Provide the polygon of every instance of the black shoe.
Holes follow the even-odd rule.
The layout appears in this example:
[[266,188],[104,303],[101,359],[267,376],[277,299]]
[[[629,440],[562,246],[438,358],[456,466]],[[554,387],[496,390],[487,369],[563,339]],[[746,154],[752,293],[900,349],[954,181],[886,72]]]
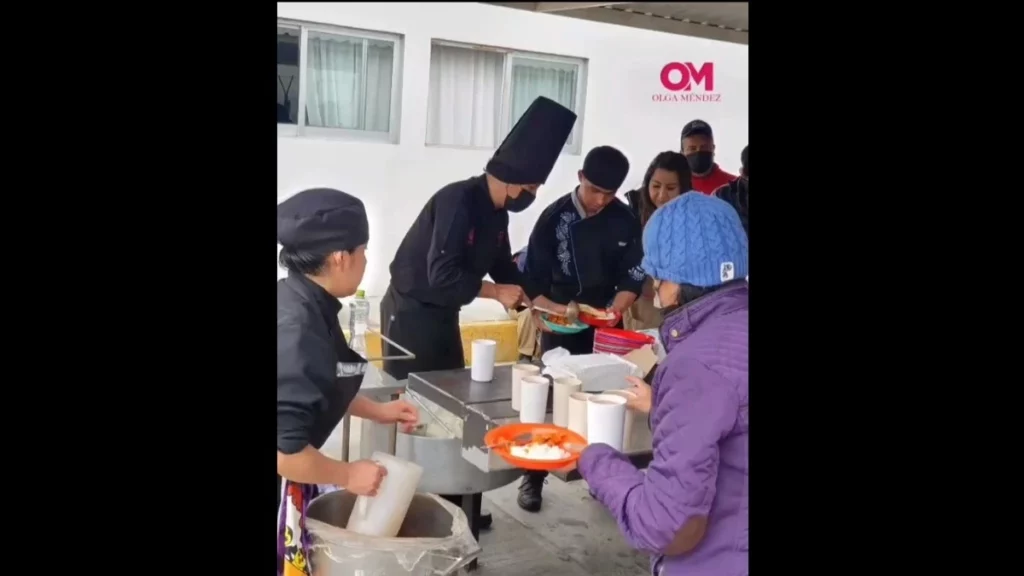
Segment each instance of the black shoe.
[[537,512],[541,509],[542,501],[542,492],[546,474],[541,475],[533,473],[527,473],[522,479],[519,489],[519,493],[517,498],[517,502],[520,508],[526,511],[533,512]]
[[486,530],[491,528],[493,519],[491,513],[485,513],[481,512],[479,519],[479,523],[478,526],[479,530]]

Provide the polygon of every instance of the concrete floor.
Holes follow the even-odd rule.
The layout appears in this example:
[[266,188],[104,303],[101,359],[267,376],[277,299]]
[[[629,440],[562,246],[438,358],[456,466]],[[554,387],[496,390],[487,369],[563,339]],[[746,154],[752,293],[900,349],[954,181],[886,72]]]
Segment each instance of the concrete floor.
[[477,576],[586,576],[590,575],[643,576],[650,573],[648,556],[634,551],[626,544],[610,514],[598,503],[591,498],[584,481],[567,483],[550,476],[544,490],[544,505],[539,513],[531,513],[521,510],[516,503],[517,483],[485,494],[483,508],[493,514],[493,528],[480,534],[482,551]]
[[[642,576],[650,574],[648,555],[634,551],[625,543],[611,515],[597,502],[591,498],[584,480],[567,483],[549,475],[544,491],[544,502],[541,512],[531,513],[521,510],[516,503],[518,482],[484,494],[483,509],[493,515],[493,526],[480,535],[482,551],[476,572],[466,573],[476,576]],[[351,430],[350,447],[352,455],[358,455],[361,438],[359,419],[354,418]],[[323,449],[329,456],[335,451],[340,454],[340,434],[331,438]]]

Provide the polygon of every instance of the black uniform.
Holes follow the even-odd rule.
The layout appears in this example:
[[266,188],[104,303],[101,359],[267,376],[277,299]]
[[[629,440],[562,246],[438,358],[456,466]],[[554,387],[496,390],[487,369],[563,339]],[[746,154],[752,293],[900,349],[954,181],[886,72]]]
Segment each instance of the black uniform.
[[[381,304],[382,327],[385,336],[415,354],[415,360],[384,361],[385,372],[400,380],[415,372],[463,368],[465,362],[458,322],[459,309],[477,298],[484,275],[489,274],[495,282],[521,285],[530,297],[538,294],[523,279],[512,259],[508,236],[508,211],[494,207],[484,175],[447,185],[432,196],[404,238],[390,267],[391,283]],[[487,164],[486,171],[502,182],[517,185],[545,183],[575,123],[576,114],[549,99],[540,96],[532,103]],[[385,343],[385,355],[401,354]]]
[[[599,308],[607,308],[619,291],[631,291],[639,295],[644,277],[640,264],[643,255],[638,222],[629,207],[616,197],[598,213],[588,217],[578,198],[578,188],[556,200],[543,211],[535,225],[528,244],[526,270],[532,283],[552,300],[563,305],[573,301]],[[621,185],[628,173],[630,163],[621,152],[610,146],[599,146],[587,153],[582,170],[583,176],[592,184],[613,194]],[[541,333],[541,352],[561,347],[573,354],[593,353],[594,329],[590,328],[575,334]],[[541,508],[543,482],[548,472],[527,472],[520,486],[517,502],[522,509],[535,512]]]
[[[532,284],[550,299],[560,304],[567,304],[571,301],[603,309],[610,305],[617,292],[628,291],[640,294],[645,275],[640,266],[643,254],[639,224],[632,212],[621,200],[615,199],[596,215],[584,219],[573,200],[576,190],[555,201],[542,212],[530,237],[526,269]],[[563,347],[573,354],[593,353],[594,329],[589,329],[573,335],[542,333],[541,351]]]
[[390,267],[391,283],[381,304],[386,336],[416,354],[415,360],[385,361],[384,370],[397,379],[404,379],[412,372],[462,368],[465,362],[458,320],[459,310],[478,296],[484,276],[489,274],[496,283],[522,285],[524,280],[512,258],[508,235],[508,211],[495,209],[483,175],[445,186],[430,199],[403,240]]
[[[347,346],[338,318],[341,305],[338,299],[304,275],[290,272],[288,276],[277,284],[277,449],[284,454],[298,453],[308,445],[319,449],[339,423],[359,390],[366,368],[366,361]],[[341,192],[327,189],[316,189],[301,192],[278,206],[278,238],[283,247],[321,255],[340,250],[350,251],[368,241],[368,225],[362,201]]]
[[278,310],[277,331],[278,363],[277,437],[278,451],[287,454],[297,453],[308,445],[319,449],[337,426],[360,388],[366,368],[365,360],[347,346],[338,318],[341,303],[318,285],[302,275],[290,274],[286,279],[279,281],[277,294]]

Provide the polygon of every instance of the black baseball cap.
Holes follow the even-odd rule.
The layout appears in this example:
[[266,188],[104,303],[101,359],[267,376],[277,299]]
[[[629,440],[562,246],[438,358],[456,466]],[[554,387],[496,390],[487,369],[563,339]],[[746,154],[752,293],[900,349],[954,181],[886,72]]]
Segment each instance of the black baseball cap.
[[713,134],[712,129],[709,124],[701,120],[693,120],[685,125],[682,130],[681,139],[694,135],[702,135],[713,139]]

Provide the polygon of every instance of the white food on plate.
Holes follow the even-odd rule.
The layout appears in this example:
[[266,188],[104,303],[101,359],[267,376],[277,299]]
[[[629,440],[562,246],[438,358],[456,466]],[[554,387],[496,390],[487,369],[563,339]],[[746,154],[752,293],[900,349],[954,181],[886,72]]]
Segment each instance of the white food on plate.
[[530,444],[523,446],[517,445],[511,446],[510,453],[513,457],[535,460],[561,460],[569,457],[570,453],[558,446],[554,446],[546,444]]

